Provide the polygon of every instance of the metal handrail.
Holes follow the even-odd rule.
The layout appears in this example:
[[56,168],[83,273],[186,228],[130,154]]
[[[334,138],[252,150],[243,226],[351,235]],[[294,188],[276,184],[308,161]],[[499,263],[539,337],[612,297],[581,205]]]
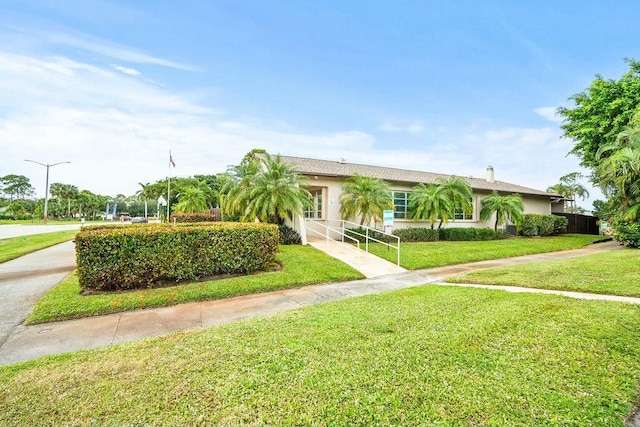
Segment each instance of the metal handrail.
[[[398,236],[366,226],[344,220],[307,220],[323,227],[327,230],[327,238],[329,229],[330,230],[342,236],[343,242],[345,237],[357,242],[359,250],[359,240],[352,237],[346,234],[346,229],[351,233],[365,238],[365,251],[369,253],[369,240],[382,244],[397,251],[397,265],[400,266],[400,239]],[[397,246],[377,239],[369,235],[369,231],[373,231],[389,237],[397,240]],[[365,228],[365,234],[360,233],[352,230],[348,230],[345,226],[347,224],[352,225],[358,228]],[[329,222],[339,222],[339,226],[335,227],[331,226]],[[309,230],[318,234],[321,234],[311,228],[306,228]],[[323,221],[326,224],[322,224]]]
[[358,253],[360,250],[360,242],[356,239],[326,225],[318,222],[317,224],[325,228],[325,232],[324,234],[318,231],[311,228],[307,228],[306,231],[315,233],[326,239],[327,243],[330,240],[338,242],[337,240],[330,237],[329,234],[330,231],[336,232],[342,236],[342,242],[344,242],[344,236],[354,241],[356,245]]

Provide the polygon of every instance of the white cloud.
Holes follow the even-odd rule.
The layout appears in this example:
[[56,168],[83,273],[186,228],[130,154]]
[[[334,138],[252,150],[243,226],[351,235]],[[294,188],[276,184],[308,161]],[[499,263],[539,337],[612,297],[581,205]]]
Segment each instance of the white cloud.
[[425,124],[421,121],[405,122],[401,121],[387,120],[378,129],[385,132],[402,133],[408,133],[412,135],[417,135],[423,133],[425,129]]
[[112,64],[112,67],[116,70],[128,75],[136,76],[140,76],[142,74],[138,70],[131,68],[126,67]]
[[[63,182],[104,195],[133,194],[139,189],[138,183],[154,182],[171,174],[181,176],[217,173],[238,162],[252,148],[263,148],[272,153],[352,162],[468,176],[483,176],[488,165],[494,165],[497,179],[543,190],[568,172],[579,170],[576,159],[565,157],[572,142],[559,138],[560,131],[554,127],[534,128],[493,128],[485,122],[469,131],[440,129],[437,143],[425,140],[423,122],[386,123],[387,132],[412,132],[426,142],[410,147],[381,148],[385,143],[364,130],[347,129],[316,133],[305,132],[285,123],[273,124],[231,117],[221,109],[203,105],[198,99],[137,79],[132,79],[122,72],[60,57],[44,59],[0,52],[0,130],[3,161],[0,165],[0,176],[11,173],[23,174],[30,178],[40,197],[44,194],[44,168],[23,161],[28,158],[44,163],[73,162],[52,168],[49,182]],[[169,148],[178,167],[168,170]]]
[[563,121],[562,117],[556,114],[558,107],[554,106],[548,107],[541,107],[534,109],[534,112],[540,116],[552,122],[559,123]]

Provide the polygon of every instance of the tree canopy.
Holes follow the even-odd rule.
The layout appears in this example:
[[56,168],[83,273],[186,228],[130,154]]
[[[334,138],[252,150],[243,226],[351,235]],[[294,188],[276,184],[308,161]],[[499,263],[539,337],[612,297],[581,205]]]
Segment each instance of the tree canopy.
[[385,209],[393,208],[391,192],[388,184],[383,180],[356,174],[344,181],[342,188],[342,192],[340,196],[340,212],[343,220],[351,219],[360,216],[360,225],[369,224],[373,221],[381,221]]
[[512,194],[503,196],[494,190],[491,194],[483,199],[481,203],[480,219],[483,221],[488,221],[495,212],[496,219],[494,229],[497,232],[498,225],[507,225],[510,219],[517,224],[522,221],[524,209],[522,198],[519,194]]
[[619,80],[605,79],[599,75],[587,89],[568,98],[574,102],[574,107],[560,107],[557,112],[564,120],[561,126],[565,137],[575,140],[575,145],[571,152],[579,157],[583,166],[593,169],[597,167],[599,162],[598,152],[601,147],[614,143],[618,136],[630,122],[640,104],[640,62],[630,59],[625,59],[631,68]]

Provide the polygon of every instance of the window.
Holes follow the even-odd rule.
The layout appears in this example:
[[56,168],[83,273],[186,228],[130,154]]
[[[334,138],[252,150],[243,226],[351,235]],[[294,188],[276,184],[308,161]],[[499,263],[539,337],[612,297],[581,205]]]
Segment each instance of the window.
[[457,220],[472,220],[473,218],[473,207],[470,207],[464,210],[458,202],[454,208],[454,219]]
[[394,219],[408,219],[409,196],[410,192],[393,191],[392,193],[393,201]]
[[322,189],[315,190],[311,190],[310,192],[312,196],[312,207],[307,207],[304,213],[304,217],[308,219],[321,219],[322,217],[323,200],[322,199]]

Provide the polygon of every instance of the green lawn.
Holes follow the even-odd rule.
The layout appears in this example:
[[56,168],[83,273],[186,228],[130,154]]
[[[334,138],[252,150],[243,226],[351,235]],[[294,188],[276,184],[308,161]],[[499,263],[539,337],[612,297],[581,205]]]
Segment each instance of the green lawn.
[[461,288],[423,287],[345,300],[217,327],[100,349],[40,359],[0,369],[0,425],[442,425],[512,425],[621,426],[637,402],[640,373],[640,307],[629,304],[576,300],[563,297]]
[[[401,243],[400,254],[400,263],[402,267],[412,270],[495,259],[580,248],[600,239],[600,236],[586,235],[576,235],[571,235],[537,238],[510,238],[502,240],[470,242],[466,241],[458,242]],[[391,250],[380,244],[370,244],[370,252],[395,263],[397,255],[395,250]]]
[[70,275],[67,279],[48,292],[37,304],[27,319],[27,323],[37,323],[146,308],[167,306],[196,301],[220,299],[241,295],[279,290],[313,284],[353,280],[364,278],[362,274],[349,266],[309,246],[291,245],[293,246],[281,246],[277,259],[283,265],[283,269],[279,271],[201,282],[196,282],[168,287],[110,294],[80,295],[80,287],[75,274]]
[[78,230],[70,230],[66,231],[61,231],[10,238],[4,239],[0,239],[0,263],[16,258],[29,253],[55,245],[66,241],[73,240]]
[[621,249],[615,251],[591,255],[567,260],[549,261],[505,267],[487,269],[452,277],[446,281],[455,283],[471,283],[495,285],[520,286],[524,287],[627,296],[640,297],[640,250],[634,249]]

